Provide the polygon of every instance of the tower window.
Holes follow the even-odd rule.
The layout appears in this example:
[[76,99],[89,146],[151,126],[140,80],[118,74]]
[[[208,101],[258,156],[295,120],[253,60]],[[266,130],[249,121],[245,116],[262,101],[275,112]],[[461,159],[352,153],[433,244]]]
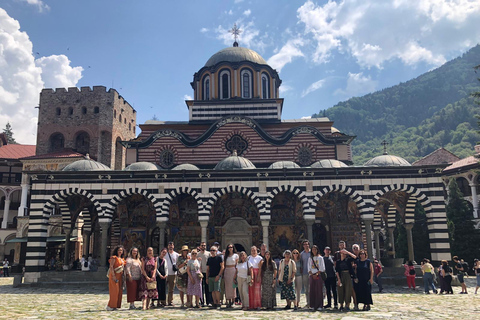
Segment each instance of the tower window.
[[99,113],[99,107],[95,107],[94,109],[94,113],[97,114]]
[[69,109],[69,115],[73,115],[73,109],[71,106]]
[[268,76],[266,74],[262,74],[262,78],[261,76],[262,82],[262,98],[265,99],[269,99],[270,97]]
[[123,116],[119,115],[119,122],[122,122],[122,117]]
[[251,72],[247,70],[243,70],[241,73],[242,87],[242,98],[252,98],[252,77]]
[[225,70],[220,73],[220,84],[219,88],[220,92],[220,99],[229,99],[230,97],[230,75],[229,71]]
[[86,107],[82,107],[82,114],[87,114],[87,108]]
[[204,81],[203,92],[203,100],[210,100],[210,81],[209,77],[206,77]]
[[57,134],[53,134],[50,138],[50,152],[53,152],[62,150],[64,147],[64,138],[63,134],[59,133],[55,133]]
[[114,111],[114,118],[118,117],[117,116],[117,113],[115,109]]
[[61,115],[61,108],[56,108],[56,115],[59,116]]

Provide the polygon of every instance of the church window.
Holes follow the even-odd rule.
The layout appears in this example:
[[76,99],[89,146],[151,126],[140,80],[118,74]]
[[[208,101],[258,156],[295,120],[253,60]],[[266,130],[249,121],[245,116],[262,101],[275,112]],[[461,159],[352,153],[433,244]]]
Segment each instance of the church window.
[[252,77],[251,72],[247,70],[243,70],[241,73],[242,89],[242,98],[252,98]]
[[220,73],[220,84],[219,88],[220,92],[220,99],[226,99],[230,98],[230,75],[229,71],[225,70]]
[[50,152],[54,152],[62,150],[64,147],[64,138],[63,134],[59,133],[55,133],[57,134],[53,134],[50,138]]
[[269,84],[268,77],[266,74],[262,74],[262,78],[261,76],[262,82],[262,98],[264,99],[268,99],[270,98],[269,91]]
[[203,97],[202,95],[203,100],[210,100],[210,78],[211,77],[207,76],[204,78],[203,87]]
[[84,154],[86,154],[90,152],[89,150],[90,146],[90,138],[87,132],[80,132],[82,133],[78,134],[75,140],[75,148],[77,152]]
[[159,156],[159,164],[164,168],[170,168],[174,165],[175,161],[175,155],[173,151],[169,149],[166,149],[162,151]]
[[236,134],[226,141],[225,146],[225,148],[232,154],[235,150],[237,153],[237,155],[242,155],[248,147],[248,142],[241,136],[237,134]]
[[73,109],[71,106],[69,109],[69,115],[73,115]]
[[56,108],[56,115],[59,116],[61,115],[61,108]]
[[307,166],[311,164],[312,163],[313,153],[311,149],[307,147],[301,147],[300,149],[299,147],[298,153],[297,155],[299,164],[303,166]]
[[119,115],[119,122],[122,122],[122,117],[123,116]]
[[94,113],[97,114],[99,113],[99,107],[95,107],[94,109]]
[[82,114],[87,114],[87,108],[86,107],[82,107]]

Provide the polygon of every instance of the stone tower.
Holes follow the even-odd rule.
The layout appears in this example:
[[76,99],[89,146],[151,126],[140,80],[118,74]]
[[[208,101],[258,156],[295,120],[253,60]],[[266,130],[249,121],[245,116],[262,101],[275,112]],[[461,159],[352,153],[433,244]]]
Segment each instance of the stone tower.
[[135,139],[136,112],[128,102],[114,89],[106,90],[105,86],[94,86],[92,91],[91,87],[72,88],[43,89],[40,95],[36,155],[42,155],[70,150],[84,154],[88,153],[91,157],[113,169],[120,170],[125,166],[125,149],[121,146],[120,141]]

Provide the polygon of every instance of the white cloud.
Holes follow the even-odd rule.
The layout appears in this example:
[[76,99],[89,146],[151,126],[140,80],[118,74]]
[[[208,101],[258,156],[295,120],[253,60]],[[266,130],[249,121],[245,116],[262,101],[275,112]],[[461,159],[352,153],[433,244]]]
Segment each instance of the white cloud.
[[315,63],[323,63],[328,62],[335,51],[350,53],[357,61],[360,66],[368,68],[373,67],[381,68],[385,62],[394,59],[398,59],[407,65],[414,65],[422,61],[435,66],[445,63],[447,54],[455,54],[473,46],[480,42],[480,28],[478,28],[478,17],[480,13],[480,0],[395,0],[391,1],[377,0],[351,1],[329,1],[323,5],[318,5],[308,0],[297,10],[298,21],[304,26],[304,36],[306,40],[313,40],[315,44],[314,52],[310,56]]
[[251,13],[251,11],[252,10],[248,9],[244,11],[243,14],[244,15],[248,17]]
[[53,56],[39,59],[37,66],[32,51],[33,46],[26,32],[20,31],[20,25],[18,21],[10,17],[4,9],[0,8],[0,129],[4,128],[8,121],[12,125],[14,136],[18,143],[35,144],[36,140],[37,120],[37,112],[35,108],[39,101],[39,94],[46,80],[52,87],[69,86],[74,86],[81,75],[82,67],[71,68],[67,56]]
[[313,117],[311,116],[302,116],[301,119],[310,119]]
[[[238,41],[240,46],[255,49],[261,52],[263,52],[267,44],[265,41],[269,36],[266,34],[260,35],[260,30],[257,29],[253,21],[245,22],[241,19],[240,19],[235,22],[237,26],[241,31]],[[232,34],[230,33],[231,27],[226,28],[220,25],[214,30],[217,35],[217,39],[222,40],[225,45],[231,46],[234,41]]]
[[245,0],[235,0],[234,3],[237,4],[242,2]]
[[279,88],[279,91],[280,97],[287,92],[292,90],[293,88],[293,87],[284,83],[283,82]]
[[350,73],[349,71],[348,75],[346,89],[337,89],[334,93],[335,95],[339,95],[345,98],[348,98],[356,96],[360,96],[369,93],[374,92],[377,86],[377,81],[372,80],[370,76],[364,76],[362,72],[358,73]]
[[187,94],[185,94],[183,98],[183,100],[193,100],[193,97]]
[[300,38],[290,39],[276,54],[269,58],[267,62],[272,68],[276,69],[280,72],[283,67],[288,63],[292,62],[293,58],[305,56],[299,48],[304,45],[304,41]]
[[325,81],[325,79],[322,79],[313,83],[306,89],[302,92],[301,96],[302,98],[309,94],[310,93],[315,91],[319,89],[324,85]]
[[46,11],[50,10],[50,7],[43,2],[44,1],[38,0],[20,0],[27,3],[28,4],[36,6],[38,8],[39,12],[43,12],[44,10]]
[[209,29],[204,27],[200,29],[201,34],[202,33],[205,33],[209,31]]

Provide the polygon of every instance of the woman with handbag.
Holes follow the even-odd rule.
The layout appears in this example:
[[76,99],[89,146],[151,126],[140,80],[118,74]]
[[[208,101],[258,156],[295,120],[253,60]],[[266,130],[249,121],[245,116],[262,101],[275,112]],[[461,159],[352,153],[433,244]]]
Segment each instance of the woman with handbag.
[[143,310],[149,309],[150,301],[152,299],[158,299],[158,293],[157,288],[156,275],[157,265],[156,260],[153,254],[153,247],[148,247],[146,257],[143,258],[142,265],[143,266],[142,271],[142,278],[140,290],[140,294],[142,298],[143,306]]
[[203,275],[201,272],[201,265],[197,258],[198,251],[194,248],[191,253],[191,258],[187,264],[188,283],[187,290],[187,306],[192,308],[192,297],[195,296],[195,308],[200,308],[199,302],[202,295],[202,281]]
[[406,264],[403,265],[405,269],[404,275],[406,276],[408,288],[411,289],[415,290],[416,286],[415,282],[416,274],[415,268],[413,263],[410,259]]
[[310,290],[310,296],[309,300],[311,309],[319,311],[323,310],[323,292],[324,278],[326,278],[324,261],[320,253],[318,246],[313,245],[310,257],[308,261],[308,267]]
[[[166,287],[168,275],[168,262],[166,257],[167,253],[167,248],[163,248],[160,252],[159,256],[157,258],[157,264],[156,277],[158,297],[157,302],[157,307],[160,308],[165,307],[166,303]],[[152,307],[153,305],[153,300],[156,299],[152,299]]]
[[270,251],[266,251],[264,259],[260,262],[261,284],[261,302],[262,306],[268,310],[273,309],[276,305],[276,285],[277,267],[276,263],[272,259]]
[[371,291],[371,287],[373,283],[374,270],[373,265],[369,259],[366,250],[362,249],[359,253],[359,258],[356,263],[355,271],[356,273],[356,277],[354,281],[357,282],[356,293],[357,303],[363,303],[364,305],[363,310],[366,311],[370,310],[370,305],[373,304],[372,296]]
[[293,300],[294,303],[294,310],[297,310],[298,306],[295,294],[294,284],[295,282],[296,267],[296,263],[291,258],[291,250],[286,250],[283,255],[285,258],[280,261],[279,269],[279,273],[278,280],[280,284],[281,288],[281,299],[286,299],[287,303],[285,309],[291,309],[291,304]]
[[177,266],[178,270],[177,275],[177,287],[180,293],[181,305],[182,309],[185,306],[184,301],[184,297],[187,292],[188,281],[187,264],[189,259],[188,255],[189,249],[187,245],[183,245],[185,246],[182,246],[181,254],[177,259]]
[[120,245],[114,248],[112,255],[109,260],[109,270],[107,275],[109,279],[109,294],[110,298],[106,310],[111,311],[121,307],[123,288],[124,270],[125,262],[124,257],[125,251],[124,247]]
[[139,295],[139,291],[142,274],[142,263],[140,259],[141,258],[137,248],[132,247],[126,261],[126,274],[127,282],[126,280],[127,294],[127,301],[130,305],[129,309],[135,309],[135,301],[141,301],[141,297]]
[[234,280],[237,283],[238,287],[239,296],[242,303],[242,308],[245,312],[249,307],[249,299],[248,292],[251,278],[250,271],[248,264],[246,252],[242,251],[239,256],[239,261],[237,264],[236,269],[235,267],[236,272]]

